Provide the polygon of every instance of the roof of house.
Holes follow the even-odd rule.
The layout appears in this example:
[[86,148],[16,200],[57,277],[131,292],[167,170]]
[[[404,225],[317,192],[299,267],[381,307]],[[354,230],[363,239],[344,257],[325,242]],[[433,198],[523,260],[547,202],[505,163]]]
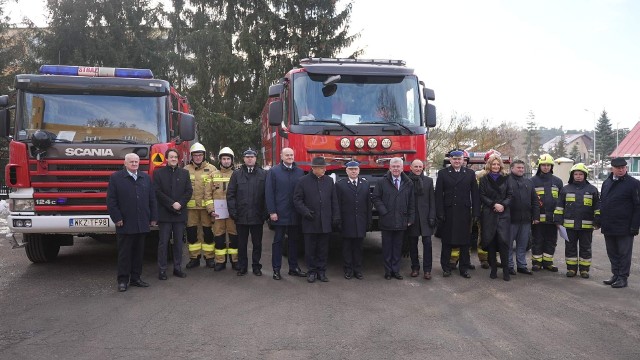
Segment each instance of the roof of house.
[[[542,149],[547,152],[551,150],[556,147],[558,143],[561,139],[561,136],[556,136],[542,145]],[[589,135],[582,133],[578,133],[580,134],[575,134],[565,135],[565,144],[569,144],[581,137],[585,136],[591,140],[591,138]]]
[[640,121],[634,127],[628,134],[619,144],[617,148],[610,154],[610,157],[640,157]]

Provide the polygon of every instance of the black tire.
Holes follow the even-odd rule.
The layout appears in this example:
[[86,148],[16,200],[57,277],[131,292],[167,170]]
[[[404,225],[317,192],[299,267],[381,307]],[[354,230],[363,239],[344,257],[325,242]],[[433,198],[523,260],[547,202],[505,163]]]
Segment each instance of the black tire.
[[23,236],[26,243],[25,248],[28,259],[34,263],[42,263],[51,262],[56,259],[60,249],[60,243],[53,235],[33,234],[24,234]]

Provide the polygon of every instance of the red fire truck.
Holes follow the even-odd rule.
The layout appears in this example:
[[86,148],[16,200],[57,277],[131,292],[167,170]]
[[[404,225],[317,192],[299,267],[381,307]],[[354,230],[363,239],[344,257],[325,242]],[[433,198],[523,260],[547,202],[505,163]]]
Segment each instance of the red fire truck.
[[[109,177],[113,172],[123,168],[126,153],[136,153],[140,158],[140,170],[151,174],[156,167],[165,165],[164,152],[169,148],[178,148],[184,162],[188,159],[189,143],[195,136],[195,122],[186,99],[177,93],[167,81],[155,79],[149,69],[141,69],[44,65],[37,74],[22,74],[15,77],[15,106],[9,106],[8,95],[0,96],[0,136],[10,137],[8,164],[5,169],[5,181],[10,190],[7,240],[15,247],[25,246],[27,256],[33,262],[47,262],[55,259],[61,246],[73,245],[73,236],[99,236],[115,233],[115,227],[108,215],[106,204],[106,193]],[[10,110],[14,113],[14,122],[10,122]]]
[[269,98],[262,113],[262,149],[265,169],[279,162],[281,149],[287,147],[294,148],[297,165],[309,172],[312,157],[324,156],[330,164],[326,172],[335,178],[344,176],[344,163],[355,159],[361,163],[361,176],[368,178],[372,184],[387,171],[389,160],[394,157],[403,157],[406,171],[414,159],[425,160],[427,153],[427,140],[429,128],[435,126],[436,120],[435,106],[427,102],[435,99],[434,91],[425,87],[415,74],[413,69],[406,67],[405,62],[400,60],[331,59],[325,58],[308,58],[301,61],[300,67],[290,71],[276,84],[269,87]]

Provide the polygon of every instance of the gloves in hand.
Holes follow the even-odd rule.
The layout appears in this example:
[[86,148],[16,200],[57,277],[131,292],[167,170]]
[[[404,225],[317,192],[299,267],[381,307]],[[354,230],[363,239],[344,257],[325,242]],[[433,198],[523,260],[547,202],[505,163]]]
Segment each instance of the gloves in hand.
[[639,233],[639,229],[635,228],[637,229],[631,228],[630,230],[630,234],[633,236],[637,236]]
[[314,211],[310,211],[310,212],[304,215],[304,218],[311,221],[312,220],[314,220]]
[[434,228],[436,225],[436,219],[428,219],[428,223],[431,228]]

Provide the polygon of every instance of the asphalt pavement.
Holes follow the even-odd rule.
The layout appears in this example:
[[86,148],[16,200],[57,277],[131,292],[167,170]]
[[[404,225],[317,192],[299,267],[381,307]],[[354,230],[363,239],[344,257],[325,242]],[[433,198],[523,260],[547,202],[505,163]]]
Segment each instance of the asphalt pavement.
[[[77,238],[74,247],[62,247],[56,263],[30,264],[23,249],[12,250],[6,241],[0,241],[0,359],[153,359],[166,358],[201,359],[490,359],[640,359],[640,260],[638,246],[634,249],[634,263],[628,289],[613,289],[601,283],[610,275],[602,234],[597,233],[594,240],[594,258],[590,279],[565,278],[564,245],[560,238],[556,259],[560,273],[544,271],[530,275],[518,274],[509,282],[489,279],[489,270],[477,268],[469,280],[456,275],[444,279],[439,264],[440,240],[433,238],[434,264],[432,281],[409,277],[410,267],[408,258],[402,261],[404,280],[384,280],[379,233],[371,233],[365,244],[364,280],[343,279],[338,241],[330,248],[329,283],[307,283],[305,278],[288,276],[285,258],[282,281],[271,279],[271,232],[266,227],[262,260],[264,276],[238,276],[229,268],[219,273],[204,267],[187,270],[189,276],[183,280],[170,275],[167,281],[158,281],[154,250],[150,248],[145,259],[143,279],[152,285],[148,288],[132,288],[120,294],[116,288],[116,242],[102,242],[89,238]],[[471,262],[479,264],[474,252]]]

